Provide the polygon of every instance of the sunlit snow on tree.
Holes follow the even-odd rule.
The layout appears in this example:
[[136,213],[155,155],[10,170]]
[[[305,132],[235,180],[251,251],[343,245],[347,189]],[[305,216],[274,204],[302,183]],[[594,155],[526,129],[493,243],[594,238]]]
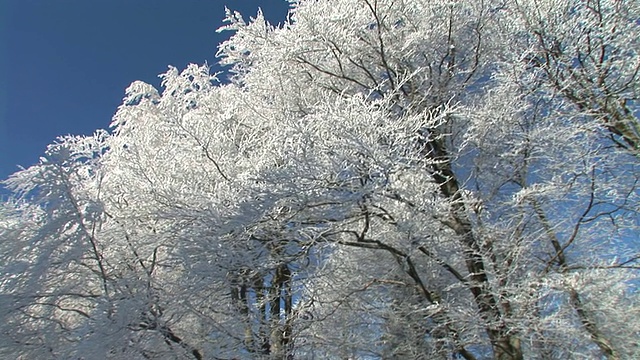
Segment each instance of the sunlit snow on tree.
[[0,206],[0,357],[10,359],[600,359],[640,358],[639,247],[640,107],[640,2],[628,0],[413,0],[292,0],[288,21],[278,28],[267,23],[261,13],[248,21],[229,9],[223,30],[231,33],[217,53],[227,72],[212,75],[208,66],[192,65],[162,73],[162,90],[137,80],[128,88],[110,129],[88,137],[63,136],[50,146],[38,164],[16,173],[4,182],[15,194]]

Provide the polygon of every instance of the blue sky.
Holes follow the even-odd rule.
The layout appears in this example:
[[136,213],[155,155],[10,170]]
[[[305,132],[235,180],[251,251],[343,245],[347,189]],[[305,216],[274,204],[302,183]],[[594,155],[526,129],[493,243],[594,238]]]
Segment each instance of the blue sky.
[[90,134],[99,128],[107,128],[116,109],[123,97],[125,88],[134,80],[141,80],[159,86],[158,74],[166,71],[168,65],[184,68],[188,63],[204,63],[215,64],[217,45],[232,33],[215,33],[222,24],[225,6],[241,12],[245,17],[254,16],[260,6],[269,21],[276,23],[284,22],[289,4],[284,0],[0,0],[0,180],[18,170],[18,165],[26,167],[35,163],[48,144],[61,134]]

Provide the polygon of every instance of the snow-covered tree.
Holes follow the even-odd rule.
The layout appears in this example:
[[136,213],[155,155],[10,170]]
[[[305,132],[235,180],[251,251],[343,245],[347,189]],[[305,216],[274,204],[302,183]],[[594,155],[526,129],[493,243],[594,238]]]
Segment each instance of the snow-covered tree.
[[1,270],[1,355],[23,358],[69,358],[314,359],[539,359],[592,358],[625,359],[639,356],[638,249],[638,89],[640,8],[635,2],[618,0],[480,1],[294,0],[288,21],[278,28],[268,24],[260,13],[248,22],[230,10],[222,31],[234,31],[217,53],[228,72],[212,76],[207,66],[191,65],[181,72],[172,67],[163,75],[162,90],[134,81],[115,115],[111,133],[100,131],[95,136],[60,138],[38,164],[14,174],[6,183],[17,194],[0,210]]

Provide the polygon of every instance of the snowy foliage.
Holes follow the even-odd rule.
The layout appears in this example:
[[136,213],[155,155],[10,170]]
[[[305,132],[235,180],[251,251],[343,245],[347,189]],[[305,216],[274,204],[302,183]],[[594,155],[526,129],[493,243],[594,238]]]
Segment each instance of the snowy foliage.
[[639,285],[640,137],[639,123],[640,7],[635,1],[615,0],[476,1],[292,0],[288,21],[278,28],[267,23],[261,13],[248,21],[229,9],[223,31],[233,32],[217,52],[228,72],[213,75],[207,66],[191,65],[181,71],[172,67],[162,76],[162,90],[138,81],[131,84],[113,120],[112,129],[87,137],[64,137],[51,145],[39,163],[14,174],[4,182],[16,195],[0,207],[0,333],[0,357],[27,359],[296,359],[630,359],[640,357]]

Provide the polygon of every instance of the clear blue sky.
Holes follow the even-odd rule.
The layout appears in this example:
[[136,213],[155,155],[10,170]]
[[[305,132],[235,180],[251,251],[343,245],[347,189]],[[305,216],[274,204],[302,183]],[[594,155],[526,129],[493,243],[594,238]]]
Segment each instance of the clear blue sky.
[[216,63],[215,55],[218,44],[232,33],[215,33],[222,24],[225,6],[241,12],[245,17],[254,16],[260,6],[270,23],[284,22],[289,5],[285,0],[0,0],[0,180],[17,170],[19,165],[26,167],[35,163],[48,144],[61,134],[91,134],[95,129],[108,127],[112,117],[124,94],[124,90],[133,80],[141,80],[159,86],[158,74],[166,71],[168,65],[184,68],[188,63]]

